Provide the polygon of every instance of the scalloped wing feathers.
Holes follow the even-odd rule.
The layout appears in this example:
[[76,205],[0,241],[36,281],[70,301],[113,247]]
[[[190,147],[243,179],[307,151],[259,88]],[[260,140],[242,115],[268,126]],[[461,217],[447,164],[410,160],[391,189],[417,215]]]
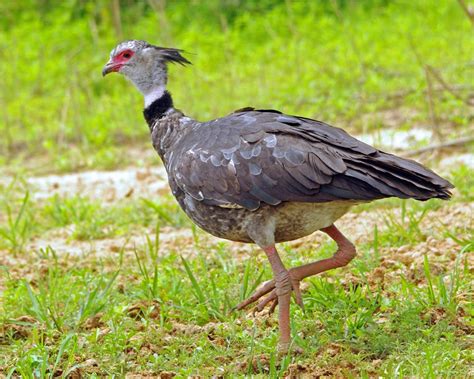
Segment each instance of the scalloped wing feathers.
[[424,200],[435,197],[446,199],[450,197],[450,183],[416,162],[382,152],[352,137],[342,130],[318,121],[300,117],[284,115],[277,111],[246,108],[225,117],[205,123],[194,123],[188,133],[181,138],[176,153],[180,159],[174,160],[169,170],[182,190],[198,200],[210,205],[223,205],[236,204],[251,210],[258,209],[261,203],[276,205],[285,201],[308,202],[323,202],[337,200],[351,200],[368,201],[391,196]]

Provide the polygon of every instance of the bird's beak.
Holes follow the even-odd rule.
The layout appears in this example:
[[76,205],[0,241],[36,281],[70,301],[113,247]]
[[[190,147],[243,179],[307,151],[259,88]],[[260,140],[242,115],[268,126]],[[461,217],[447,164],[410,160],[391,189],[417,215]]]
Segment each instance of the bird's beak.
[[112,72],[118,72],[120,68],[122,66],[113,62],[109,61],[103,68],[102,72],[102,76],[104,76]]

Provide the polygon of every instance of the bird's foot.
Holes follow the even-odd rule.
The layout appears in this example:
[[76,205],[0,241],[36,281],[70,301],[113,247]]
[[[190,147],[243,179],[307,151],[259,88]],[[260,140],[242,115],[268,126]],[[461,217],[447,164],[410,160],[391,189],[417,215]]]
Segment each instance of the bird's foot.
[[236,306],[234,309],[241,310],[261,299],[258,303],[255,309],[256,312],[261,312],[266,306],[270,304],[269,313],[273,313],[278,303],[278,296],[283,294],[286,292],[293,292],[296,302],[304,311],[304,304],[303,304],[300,286],[300,279],[295,275],[294,271],[291,269],[288,271],[283,272],[274,279],[262,283],[256,291],[248,298]]
[[300,354],[304,353],[304,350],[300,347],[293,343],[285,343],[279,342],[278,347],[278,355],[281,356],[287,355],[289,353],[296,354]]

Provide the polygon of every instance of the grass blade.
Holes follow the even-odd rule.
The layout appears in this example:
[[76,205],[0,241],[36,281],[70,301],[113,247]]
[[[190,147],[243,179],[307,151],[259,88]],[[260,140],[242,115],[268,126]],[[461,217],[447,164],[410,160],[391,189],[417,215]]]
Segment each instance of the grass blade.
[[185,258],[181,255],[181,259],[184,265],[185,269],[192,284],[196,298],[202,303],[205,303],[206,299],[200,287],[198,282],[195,277],[188,263]]

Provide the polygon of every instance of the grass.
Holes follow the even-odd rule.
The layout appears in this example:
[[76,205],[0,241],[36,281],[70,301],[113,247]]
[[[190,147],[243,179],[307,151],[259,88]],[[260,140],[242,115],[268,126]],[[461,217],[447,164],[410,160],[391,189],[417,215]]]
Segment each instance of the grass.
[[[321,119],[356,132],[377,131],[395,116],[393,110],[403,109],[410,117],[398,121],[397,126],[406,129],[416,125],[424,126],[435,123],[444,138],[465,134],[472,112],[467,102],[472,86],[472,51],[471,26],[457,2],[421,0],[417,2],[372,0],[365,5],[340,0],[328,3],[268,1],[224,2],[220,5],[196,2],[186,7],[183,2],[170,3],[162,12],[140,4],[123,6],[119,36],[108,3],[95,3],[76,7],[68,3],[61,6],[48,6],[38,0],[18,11],[17,3],[5,3],[0,20],[2,93],[0,105],[6,112],[0,124],[0,161],[16,170],[31,162],[31,156],[45,157],[47,163],[40,168],[44,171],[70,171],[94,167],[108,169],[133,163],[133,156],[124,152],[124,145],[144,146],[148,141],[148,134],[141,115],[141,98],[129,84],[114,77],[101,79],[100,72],[109,52],[120,39],[139,38],[160,44],[183,48],[193,63],[190,69],[171,68],[170,87],[177,105],[190,115],[202,120],[218,117],[244,106],[281,109],[287,112]],[[446,90],[435,80],[431,98],[427,97],[426,65],[432,67],[450,87]],[[23,22],[13,22],[19,11]]]
[[14,250],[21,250],[27,239],[28,232],[31,227],[31,220],[26,220],[25,211],[29,197],[29,193],[26,192],[21,202],[18,213],[15,216],[9,203],[6,201],[4,206],[7,218],[6,226],[0,228],[0,235],[5,242],[7,246],[11,247]]
[[[304,348],[303,355],[279,357],[275,353],[278,331],[275,317],[259,316],[230,310],[272,274],[262,255],[255,250],[241,253],[234,244],[209,240],[205,234],[192,228],[169,195],[154,199],[119,200],[108,204],[83,196],[54,195],[45,199],[35,197],[35,191],[25,192],[22,186],[10,186],[2,189],[2,235],[12,237],[1,239],[0,370],[4,375],[45,377],[76,375],[99,376],[131,373],[156,375],[171,372],[181,377],[192,375],[258,375],[274,377],[306,374],[352,377],[460,377],[468,375],[472,363],[470,336],[472,332],[472,276],[468,258],[474,247],[468,214],[459,213],[459,208],[469,206],[470,195],[464,168],[451,172],[459,195],[451,202],[384,201],[359,207],[354,214],[379,213],[377,225],[358,242],[359,257],[348,267],[308,280],[309,286],[304,295],[306,313],[293,306],[292,312],[295,343]],[[335,243],[310,239],[305,242],[280,245],[286,265],[293,266],[332,255]],[[184,229],[191,230],[190,238],[168,242],[166,235]],[[85,241],[93,244],[81,254],[67,254]],[[95,251],[93,245],[105,238],[113,242]],[[34,241],[40,239],[50,244],[47,248],[35,248]],[[67,240],[66,248],[55,249],[58,238]],[[342,230],[351,229],[350,224],[342,222]]]
[[[112,199],[75,188],[49,195],[30,182],[32,175],[157,165],[140,112],[141,97],[124,80],[101,79],[100,70],[117,41],[131,37],[185,49],[194,65],[188,69],[170,68],[170,86],[176,105],[200,120],[214,118],[246,105],[278,109],[324,120],[358,134],[367,133],[381,137],[382,132],[423,128],[445,140],[469,134],[472,127],[472,28],[459,5],[453,1],[366,1],[296,2],[278,1],[169,2],[162,10],[157,2],[138,3],[122,2],[120,21],[112,9],[114,2],[64,2],[60,4],[33,0],[29,3],[9,2],[0,3],[0,108],[0,198],[0,376],[33,378],[125,376],[129,374],[173,376],[272,377],[294,376],[428,378],[472,376],[472,279],[473,230],[471,217],[474,181],[470,165],[443,166],[438,159],[421,158],[432,167],[440,165],[440,171],[457,186],[452,200],[420,202],[388,199],[358,206],[340,222],[341,229],[357,244],[358,256],[349,266],[306,280],[305,312],[292,305],[293,343],[305,349],[301,355],[277,356],[275,349],[278,339],[277,317],[231,310],[272,273],[259,249],[211,238],[191,224],[167,189],[152,197],[146,180],[128,183],[135,191]],[[317,233],[312,237],[278,246],[285,264],[292,267],[333,255],[336,245]],[[432,76],[434,71],[447,83],[448,89]],[[472,145],[458,151],[472,154]]]
[[170,195],[163,196],[158,200],[140,199],[133,201],[122,201],[111,205],[103,204],[97,200],[79,196],[63,197],[55,195],[43,200],[30,200],[28,191],[23,195],[8,190],[0,193],[1,209],[6,213],[6,223],[0,225],[0,248],[8,248],[15,252],[23,250],[25,243],[33,238],[37,238],[47,232],[61,229],[65,230],[70,241],[88,241],[124,235],[134,230],[140,231],[159,220],[162,224],[177,227],[189,225],[189,221],[174,200]]
[[[61,256],[51,248],[38,255],[22,255],[17,264],[5,268],[6,278],[3,282],[1,363],[4,373],[23,375],[35,372],[45,376],[70,372],[101,375],[121,375],[127,372],[156,374],[169,370],[181,376],[197,374],[204,375],[281,374],[296,370],[318,373],[320,369],[333,375],[370,376],[376,373],[390,377],[415,377],[464,376],[470,364],[469,341],[469,294],[472,275],[465,264],[467,251],[460,249],[453,269],[436,275],[430,270],[430,258],[424,257],[417,284],[409,277],[417,267],[403,266],[384,268],[385,280],[374,279],[374,270],[357,264],[310,280],[305,296],[306,313],[293,307],[293,328],[298,331],[296,342],[306,350],[302,355],[277,358],[274,349],[278,336],[276,318],[256,317],[229,310],[262,280],[270,275],[268,267],[260,265],[261,256],[249,257],[246,264],[225,244],[212,245],[201,255],[184,257],[177,251],[160,252],[159,244],[150,240],[143,245],[102,256]],[[316,255],[304,247],[289,250],[304,257]],[[365,260],[377,257],[365,254],[369,244],[360,248]],[[345,272],[351,275],[350,281],[344,280]]]
[[[127,373],[154,374],[172,372],[178,375],[268,375],[272,377],[306,373],[355,377],[385,376],[390,377],[458,377],[468,374],[472,359],[469,350],[472,309],[471,274],[468,257],[473,248],[472,229],[459,229],[465,220],[461,219],[454,223],[438,223],[431,218],[435,211],[448,215],[452,206],[468,204],[461,196],[451,204],[439,201],[380,203],[379,207],[363,205],[355,214],[382,212],[379,225],[358,243],[359,257],[350,266],[308,280],[309,286],[304,295],[306,312],[292,308],[295,343],[305,349],[303,355],[279,357],[274,353],[278,335],[276,318],[233,312],[232,308],[272,274],[261,253],[238,252],[234,244],[208,239],[204,233],[194,230],[189,240],[169,243],[165,237],[170,230],[190,229],[190,223],[181,219],[172,199],[116,201],[107,206],[89,198],[69,196],[36,199],[34,190],[24,195],[21,185],[3,189],[3,210],[13,209],[1,227],[15,235],[15,226],[27,221],[29,228],[19,244],[12,244],[13,239],[5,240],[2,254],[0,367],[5,375],[46,377],[54,375],[123,375]],[[308,240],[305,244],[291,243],[280,246],[286,265],[293,266],[332,255],[336,246],[332,242]],[[67,238],[71,247],[85,238],[93,243],[106,236],[113,241],[121,235],[127,237],[104,251],[70,255],[67,248],[59,252],[54,249],[56,232],[67,228],[73,230]],[[37,250],[29,247],[36,238],[49,239],[51,246]],[[462,168],[452,173],[463,194]],[[100,220],[109,220],[108,234],[101,233]],[[443,251],[445,236],[454,236],[448,251]],[[429,254],[415,255],[429,242]],[[132,235],[142,236],[132,242],[127,239]],[[88,231],[83,236],[77,230]]]

